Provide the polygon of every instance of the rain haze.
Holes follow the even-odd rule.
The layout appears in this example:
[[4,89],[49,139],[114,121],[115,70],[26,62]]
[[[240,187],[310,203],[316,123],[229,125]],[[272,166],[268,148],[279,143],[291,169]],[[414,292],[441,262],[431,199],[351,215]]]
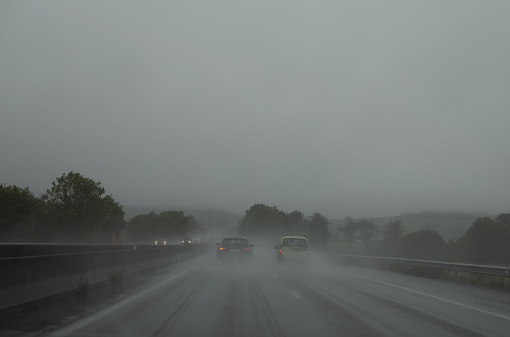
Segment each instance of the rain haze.
[[50,188],[55,178],[72,170],[97,181],[122,205],[220,208],[241,214],[256,202],[275,206],[284,211],[320,212],[329,218],[387,216],[411,211],[434,210],[508,212],[510,193],[509,167],[510,77],[510,2],[498,1],[185,1],[51,1],[47,2],[3,1],[0,5],[0,183],[28,187],[36,196]]

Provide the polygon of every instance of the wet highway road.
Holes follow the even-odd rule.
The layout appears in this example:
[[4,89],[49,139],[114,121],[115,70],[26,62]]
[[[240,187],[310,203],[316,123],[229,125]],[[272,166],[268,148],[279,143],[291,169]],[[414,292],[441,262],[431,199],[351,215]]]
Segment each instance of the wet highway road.
[[288,266],[277,267],[272,251],[259,246],[251,263],[219,263],[212,252],[178,268],[154,276],[150,283],[114,302],[79,317],[63,319],[59,325],[43,335],[57,336],[308,336],[510,336],[510,293],[477,288],[465,285],[370,269],[330,265],[318,256],[313,257],[308,267]]

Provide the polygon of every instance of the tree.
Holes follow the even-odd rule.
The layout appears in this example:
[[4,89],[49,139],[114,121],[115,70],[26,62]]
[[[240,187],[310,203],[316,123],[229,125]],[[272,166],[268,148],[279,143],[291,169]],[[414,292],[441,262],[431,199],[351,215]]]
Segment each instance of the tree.
[[0,242],[26,242],[32,240],[34,231],[37,225],[41,208],[41,202],[29,191],[28,187],[22,188],[15,186],[0,184]]
[[162,227],[160,230],[160,235],[172,237],[173,236],[183,236],[187,235],[190,231],[192,225],[196,223],[195,219],[192,215],[185,216],[183,211],[167,211],[159,213],[160,223]]
[[158,231],[159,215],[152,211],[147,214],[141,214],[137,215],[130,219],[127,225],[127,230],[129,239],[134,242],[150,242],[157,238],[163,235],[159,235]]
[[308,237],[311,245],[315,247],[323,248],[327,246],[326,245],[330,235],[328,227],[330,221],[324,216],[319,213],[314,213],[308,222]]
[[428,229],[414,232],[407,234],[403,239],[402,244],[405,257],[409,258],[430,259],[435,259],[439,260],[444,256],[445,241],[437,231]]
[[79,173],[70,172],[56,178],[56,181],[52,182],[52,188],[47,190],[43,198],[51,209],[53,228],[53,234],[60,237],[62,239],[74,242],[90,242],[107,243],[111,242],[112,235],[119,236],[120,232],[125,226],[124,213],[121,206],[115,201],[111,195],[104,195],[105,191],[100,182],[84,177]]
[[55,181],[52,182],[52,187],[46,191],[48,203],[49,202],[59,208],[64,209],[70,212],[77,212],[82,213],[88,202],[101,197],[105,192],[104,188],[101,187],[101,183],[88,178],[83,177],[80,173],[75,173],[71,171],[67,174],[63,174],[61,177],[57,177]]
[[377,235],[379,234],[379,232],[377,226],[372,222],[368,220],[361,220],[361,221],[357,223],[358,227],[357,234],[358,238],[366,245]]
[[382,226],[381,235],[382,240],[377,244],[379,249],[378,254],[386,256],[401,256],[402,244],[403,239],[404,229],[400,220],[392,220]]
[[347,241],[352,242],[355,238],[355,234],[357,230],[357,227],[355,223],[352,218],[348,217],[347,216],[344,220],[344,226],[338,226],[337,230],[343,234],[346,237]]
[[287,221],[285,228],[285,235],[305,235],[307,226],[307,221],[304,215],[301,211],[296,210],[291,212],[286,215]]
[[168,210],[157,214],[154,211],[147,214],[141,214],[134,217],[128,222],[128,233],[130,240],[135,242],[142,241],[151,242],[157,238],[162,237],[169,239],[185,236],[189,234],[192,227],[196,226],[196,219],[191,215],[185,216],[183,211],[172,211]]
[[510,230],[510,213],[502,213],[498,215],[497,215],[495,219],[496,223]]
[[362,241],[366,245],[379,233],[377,227],[374,223],[370,221],[365,219],[358,221],[353,221],[350,217],[345,219],[346,224],[342,227],[338,227],[338,231],[342,232],[348,241],[358,240]]
[[285,231],[285,226],[287,223],[287,217],[285,213],[281,211],[275,206],[268,206],[264,204],[255,204],[248,209],[240,222],[240,230],[243,235],[282,235]]
[[393,220],[383,226],[381,233],[381,234],[383,241],[385,241],[389,243],[395,243],[399,242],[403,239],[404,229],[400,220]]
[[474,263],[510,263],[509,255],[510,251],[508,243],[510,238],[510,229],[505,226],[504,220],[507,216],[501,213],[495,220],[487,217],[477,219],[459,240],[459,245],[463,255],[467,262]]

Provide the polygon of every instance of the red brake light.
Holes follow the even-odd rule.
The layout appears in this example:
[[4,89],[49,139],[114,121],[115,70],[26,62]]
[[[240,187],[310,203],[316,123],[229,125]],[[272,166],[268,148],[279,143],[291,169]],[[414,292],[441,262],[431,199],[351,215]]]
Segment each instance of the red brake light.
[[278,251],[281,253],[284,251],[281,249]]
[[251,249],[252,248],[246,247],[242,249],[245,251],[250,251]]

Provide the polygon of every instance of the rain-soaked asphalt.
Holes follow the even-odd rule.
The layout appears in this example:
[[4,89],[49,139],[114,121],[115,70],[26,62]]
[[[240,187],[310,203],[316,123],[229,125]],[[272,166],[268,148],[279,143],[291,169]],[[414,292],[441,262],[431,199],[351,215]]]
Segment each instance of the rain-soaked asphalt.
[[308,267],[288,265],[276,266],[272,247],[256,247],[252,263],[233,261],[224,263],[216,260],[213,251],[177,268],[171,268],[151,276],[135,289],[127,289],[119,295],[90,303],[80,310],[63,310],[46,322],[39,320],[37,324],[12,325],[2,334],[9,335],[84,336],[303,336],[309,337],[346,336],[463,336],[510,336],[510,293],[478,288],[465,285],[365,268],[329,264],[318,255],[312,257]]

